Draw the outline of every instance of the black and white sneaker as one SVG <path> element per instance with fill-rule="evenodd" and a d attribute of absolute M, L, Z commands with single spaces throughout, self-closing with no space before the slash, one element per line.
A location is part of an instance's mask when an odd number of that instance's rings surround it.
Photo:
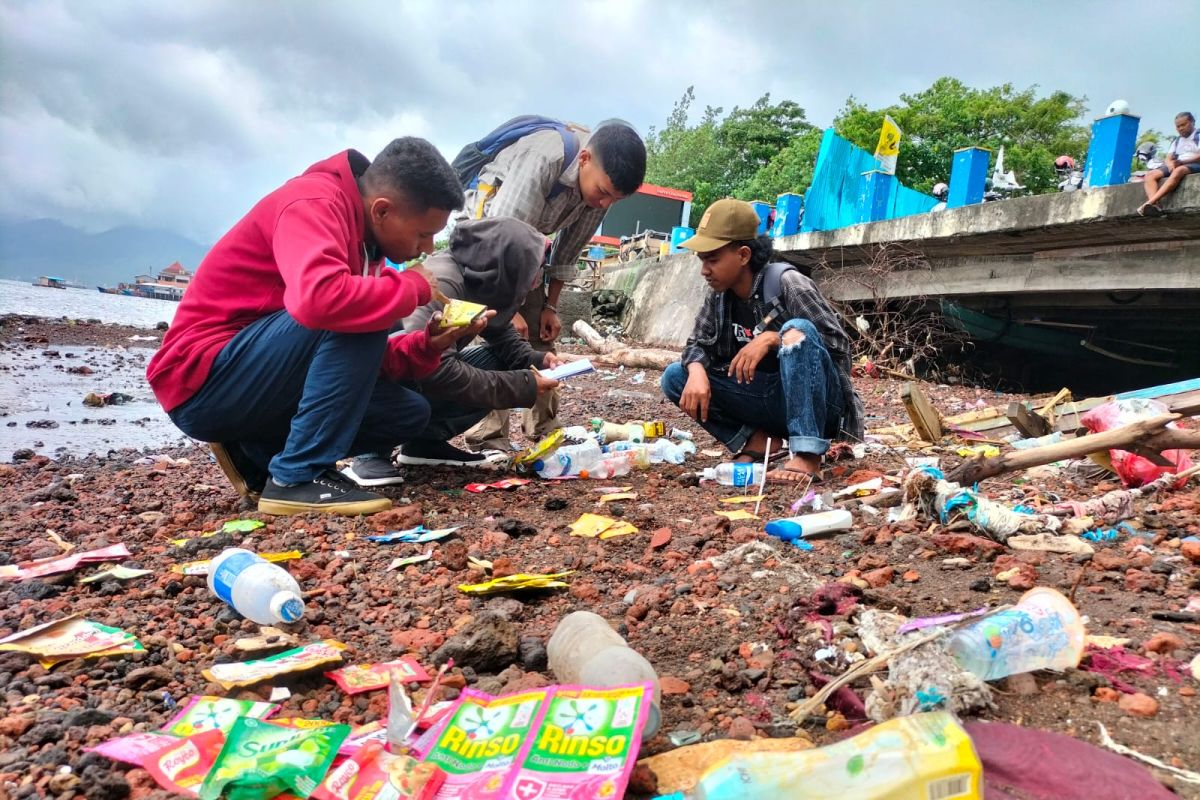
<path fill-rule="evenodd" d="M 357 485 L 365 487 L 396 485 L 404 483 L 404 472 L 393 463 L 390 458 L 373 454 L 354 458 L 350 464 L 341 470 L 342 474 L 354 481 Z"/>
<path fill-rule="evenodd" d="M 387 510 L 393 506 L 391 500 L 378 494 L 360 489 L 350 480 L 335 470 L 329 469 L 310 482 L 286 486 L 278 484 L 274 479 L 268 479 L 258 503 L 258 511 L 279 516 L 314 512 L 347 515 L 365 515 Z"/>
<path fill-rule="evenodd" d="M 511 456 L 502 452 L 489 450 L 474 452 L 463 450 L 443 441 L 423 440 L 402 444 L 397 460 L 403 465 L 450 466 L 471 467 L 489 469 L 500 469 L 510 464 Z"/>

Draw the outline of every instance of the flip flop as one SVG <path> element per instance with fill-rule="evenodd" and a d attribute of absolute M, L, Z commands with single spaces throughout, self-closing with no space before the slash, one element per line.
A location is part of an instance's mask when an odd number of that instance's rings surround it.
<path fill-rule="evenodd" d="M 1138 214 L 1144 217 L 1153 218 L 1162 216 L 1164 213 L 1160 206 L 1147 202 L 1142 205 L 1138 210 Z"/>
<path fill-rule="evenodd" d="M 796 485 L 803 482 L 803 477 L 795 479 L 785 479 L 778 477 L 781 473 L 786 473 L 810 478 L 810 485 L 814 485 L 823 482 L 823 476 L 820 472 L 814 473 L 806 470 L 784 466 L 775 468 L 767 472 L 766 479 L 767 483 Z"/>

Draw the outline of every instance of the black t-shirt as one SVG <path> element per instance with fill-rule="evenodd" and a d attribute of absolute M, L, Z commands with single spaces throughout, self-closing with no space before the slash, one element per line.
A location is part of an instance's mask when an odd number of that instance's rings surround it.
<path fill-rule="evenodd" d="M 754 338 L 753 330 L 760 321 L 752 305 L 735 296 L 732 299 L 732 310 L 730 323 L 732 328 L 735 350 L 739 351 Z M 763 372 L 778 372 L 779 366 L 777 351 L 772 349 L 759 363 L 756 369 Z"/>

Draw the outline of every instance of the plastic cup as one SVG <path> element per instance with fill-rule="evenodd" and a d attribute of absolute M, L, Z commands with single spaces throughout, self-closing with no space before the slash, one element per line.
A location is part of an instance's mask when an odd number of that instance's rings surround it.
<path fill-rule="evenodd" d="M 947 646 L 962 667 L 984 680 L 995 680 L 1011 675 L 1043 669 L 1060 670 L 1077 666 L 1084 650 L 1086 631 L 1078 611 L 1064 595 L 1049 587 L 1037 587 L 1024 594 L 1013 608 L 988 616 L 960 630 L 951 636 Z"/>

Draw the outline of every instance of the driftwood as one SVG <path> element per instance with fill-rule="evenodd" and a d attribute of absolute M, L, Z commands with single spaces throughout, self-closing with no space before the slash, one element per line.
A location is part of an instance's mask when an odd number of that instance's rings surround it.
<path fill-rule="evenodd" d="M 680 354 L 670 350 L 646 348 L 629 348 L 617 341 L 607 339 L 583 320 L 577 320 L 573 326 L 573 331 L 584 340 L 596 354 L 591 356 L 562 356 L 566 360 L 576 360 L 587 357 L 594 363 L 604 366 L 624 366 L 628 368 L 651 368 L 661 370 L 679 360 Z"/>
<path fill-rule="evenodd" d="M 1168 423 L 1181 418 L 1180 414 L 1165 414 L 1106 431 L 1040 447 L 1010 452 L 992 458 L 980 457 L 964 463 L 950 474 L 947 479 L 962 485 L 971 485 L 983 479 L 1010 472 L 1115 449 L 1130 451 L 1143 455 L 1159 463 L 1162 451 L 1180 449 L 1200 449 L 1200 432 L 1165 427 Z"/>

